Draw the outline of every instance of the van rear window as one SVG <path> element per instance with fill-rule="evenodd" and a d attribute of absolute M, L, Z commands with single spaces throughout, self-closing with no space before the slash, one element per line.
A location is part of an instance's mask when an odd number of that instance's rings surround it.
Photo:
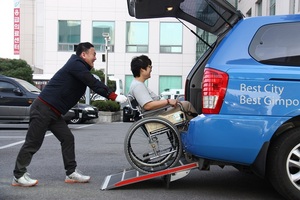
<path fill-rule="evenodd" d="M 249 52 L 252 57 L 257 61 L 264 64 L 276 65 L 291 66 L 300 66 L 300 23 L 293 23 L 275 24 L 267 25 L 260 28 L 255 35 L 249 47 Z"/>
<path fill-rule="evenodd" d="M 187 14 L 201 21 L 210 26 L 214 26 L 221 16 L 217 14 L 217 12 L 222 14 L 226 11 L 220 7 L 216 5 L 212 2 L 210 2 L 211 5 L 208 4 L 207 1 L 191 0 L 187 0 L 189 1 L 184 1 L 184 2 L 180 4 L 180 9 Z"/>

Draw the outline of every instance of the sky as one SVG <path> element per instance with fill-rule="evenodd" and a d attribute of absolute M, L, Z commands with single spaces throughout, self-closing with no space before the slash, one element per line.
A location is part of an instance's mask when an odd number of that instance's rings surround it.
<path fill-rule="evenodd" d="M 14 55 L 13 42 L 13 14 L 14 0 L 0 0 L 0 27 L 2 27 L 2 29 L 0 32 L 0 58 L 19 58 L 19 56 Z"/>

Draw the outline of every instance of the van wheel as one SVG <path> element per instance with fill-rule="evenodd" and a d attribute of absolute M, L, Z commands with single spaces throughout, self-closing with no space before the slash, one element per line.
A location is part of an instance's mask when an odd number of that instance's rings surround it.
<path fill-rule="evenodd" d="M 267 175 L 269 180 L 275 189 L 282 195 L 288 199 L 300 199 L 300 128 L 294 128 L 284 133 L 280 136 L 271 144 L 269 154 L 267 161 Z"/>

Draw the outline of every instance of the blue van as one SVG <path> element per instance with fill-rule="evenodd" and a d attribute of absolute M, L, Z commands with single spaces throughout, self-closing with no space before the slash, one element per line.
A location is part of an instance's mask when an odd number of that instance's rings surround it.
<path fill-rule="evenodd" d="M 287 199 L 300 199 L 300 94 L 298 90 L 300 86 L 300 47 L 300 15 L 263 16 L 246 18 L 229 3 L 224 0 L 174 0 L 170 1 L 154 0 L 127 0 L 129 15 L 139 19 L 165 17 L 177 18 L 182 24 L 186 21 L 207 32 L 216 36 L 216 41 L 212 44 L 208 43 L 198 35 L 194 34 L 207 45 L 207 51 L 199 58 L 187 77 L 185 89 L 185 98 L 192 103 L 200 115 L 191 121 L 188 130 L 180 135 L 182 140 L 186 157 L 203 163 L 203 168 L 212 165 L 231 165 L 240 170 L 250 170 L 256 174 L 269 180 L 277 191 Z"/>

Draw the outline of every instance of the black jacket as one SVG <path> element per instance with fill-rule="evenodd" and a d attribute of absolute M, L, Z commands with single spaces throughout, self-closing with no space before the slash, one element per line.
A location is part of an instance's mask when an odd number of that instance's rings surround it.
<path fill-rule="evenodd" d="M 65 65 L 53 76 L 49 82 L 42 91 L 39 96 L 42 99 L 59 111 L 61 114 L 65 114 L 68 110 L 74 106 L 84 94 L 87 86 L 91 88 L 95 92 L 104 97 L 109 98 L 109 96 L 112 92 L 106 85 L 97 79 L 91 74 L 90 70 L 91 68 L 83 59 L 76 55 L 72 55 Z"/>

